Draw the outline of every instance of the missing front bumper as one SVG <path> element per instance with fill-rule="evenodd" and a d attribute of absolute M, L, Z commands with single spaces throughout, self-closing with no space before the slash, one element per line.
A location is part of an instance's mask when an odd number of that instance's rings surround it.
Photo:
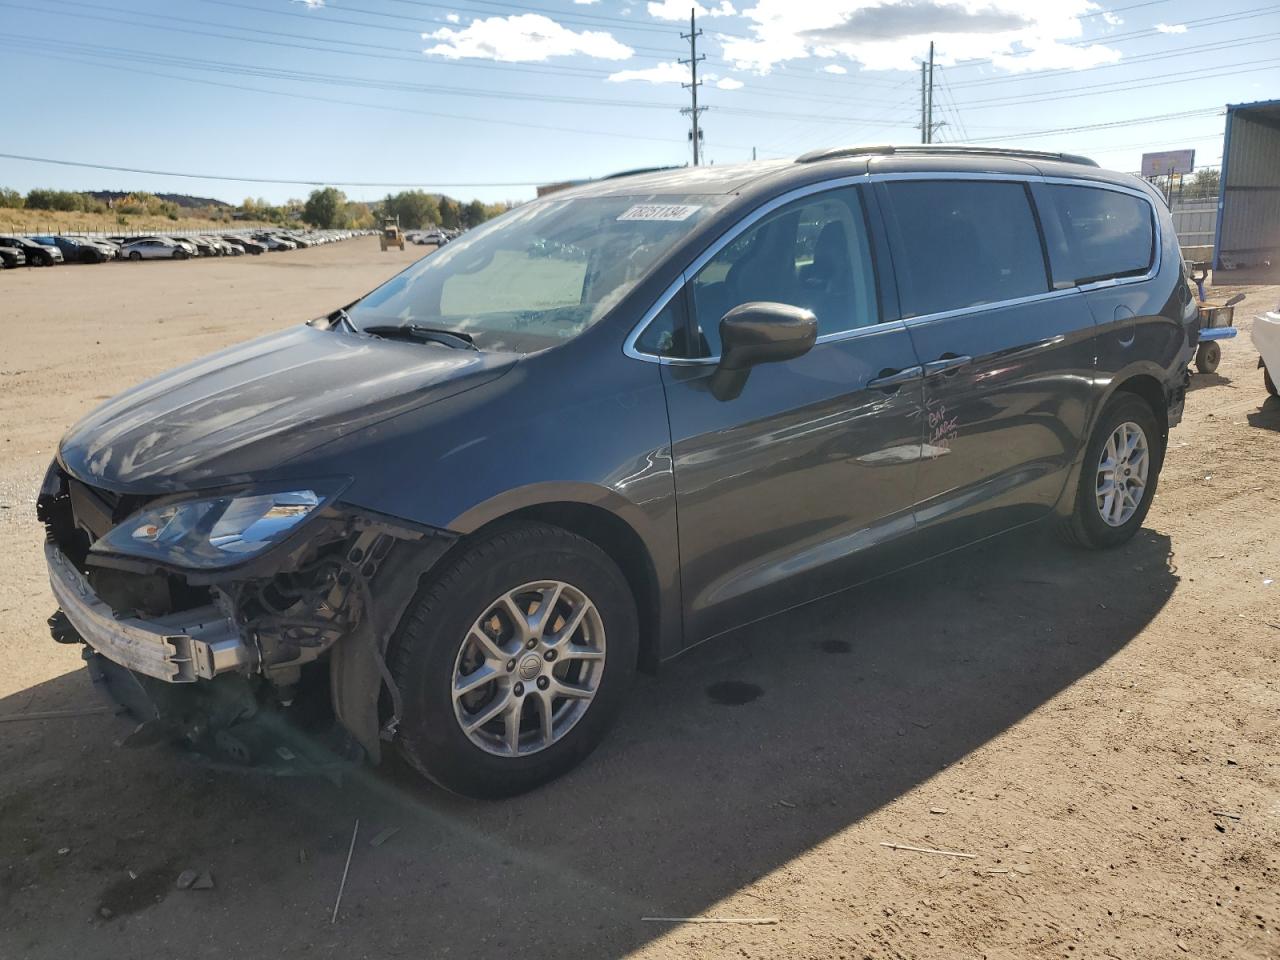
<path fill-rule="evenodd" d="M 150 620 L 131 617 L 117 617 L 108 604 L 98 597 L 84 576 L 70 562 L 55 543 L 46 543 L 45 551 L 53 593 L 65 616 L 88 646 L 108 659 L 138 673 L 171 683 L 189 683 L 256 666 L 257 653 L 244 642 L 234 622 L 218 607 L 211 605 Z"/>

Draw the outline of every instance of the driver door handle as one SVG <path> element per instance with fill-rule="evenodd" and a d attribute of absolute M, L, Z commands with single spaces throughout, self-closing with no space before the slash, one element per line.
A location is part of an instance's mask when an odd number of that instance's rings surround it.
<path fill-rule="evenodd" d="M 896 371 L 882 371 L 882 375 L 868 381 L 867 389 L 892 389 L 923 379 L 924 371 L 921 366 L 916 365 Z"/>
<path fill-rule="evenodd" d="M 923 364 L 924 376 L 930 376 L 941 373 L 949 373 L 972 363 L 972 356 L 949 356 Z"/>

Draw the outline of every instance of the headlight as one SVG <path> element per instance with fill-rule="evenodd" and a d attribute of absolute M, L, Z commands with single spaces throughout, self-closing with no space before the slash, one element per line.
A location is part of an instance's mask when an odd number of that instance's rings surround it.
<path fill-rule="evenodd" d="M 246 561 L 279 543 L 308 518 L 335 498 L 342 487 L 332 484 L 311 484 L 304 488 L 248 491 L 147 507 L 122 522 L 93 545 L 90 552 L 126 555 L 196 569 L 218 569 Z"/>

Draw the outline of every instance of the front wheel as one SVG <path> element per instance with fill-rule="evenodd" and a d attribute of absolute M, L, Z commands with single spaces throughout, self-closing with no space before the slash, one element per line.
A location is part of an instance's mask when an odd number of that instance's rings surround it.
<path fill-rule="evenodd" d="M 628 583 L 612 560 L 593 543 L 557 527 L 534 523 L 505 527 L 463 546 L 415 600 L 392 642 L 388 663 L 404 700 L 398 739 L 402 754 L 421 773 L 447 789 L 472 797 L 495 798 L 520 794 L 559 776 L 584 759 L 603 737 L 620 708 L 635 671 L 638 646 L 637 613 Z"/>
<path fill-rule="evenodd" d="M 1263 371 L 1264 385 L 1268 393 L 1273 397 L 1280 396 L 1277 390 L 1277 387 L 1267 367 L 1263 366 Z"/>
<path fill-rule="evenodd" d="M 139 262 L 142 258 L 141 252 L 135 251 L 131 251 L 129 254 L 129 259 L 134 262 Z"/>
<path fill-rule="evenodd" d="M 1086 449 L 1072 513 L 1062 524 L 1062 534 L 1071 544 L 1097 549 L 1117 546 L 1129 540 L 1141 525 L 1152 503 L 1163 459 L 1163 439 L 1151 407 L 1140 397 L 1126 392 L 1112 397 L 1103 410 Z"/>

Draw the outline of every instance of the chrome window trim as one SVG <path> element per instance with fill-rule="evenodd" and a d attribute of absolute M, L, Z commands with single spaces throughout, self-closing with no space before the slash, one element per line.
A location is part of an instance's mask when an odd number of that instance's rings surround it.
<path fill-rule="evenodd" d="M 1151 196 L 1141 189 L 1082 177 L 1046 176 L 1038 174 L 949 171 L 914 171 L 910 172 L 871 173 L 832 179 L 799 187 L 771 199 L 744 216 L 716 239 L 683 270 L 678 278 L 666 289 L 632 329 L 624 342 L 623 353 L 633 359 L 670 366 L 709 366 L 719 363 L 720 356 L 701 358 L 671 358 L 643 352 L 635 346 L 643 331 L 706 263 L 759 220 L 781 207 L 814 194 L 861 184 L 913 180 L 988 180 L 1020 183 L 1088 187 L 1127 194 L 1145 200 L 1152 211 L 1154 255 L 1152 269 L 1143 275 L 1108 279 L 1027 296 L 855 327 L 819 336 L 814 345 L 853 339 L 867 331 L 886 328 L 899 324 L 916 324 L 1057 298 L 1098 289 L 1149 281 L 1159 274 L 1162 266 L 1164 237 L 1159 216 Z"/>

